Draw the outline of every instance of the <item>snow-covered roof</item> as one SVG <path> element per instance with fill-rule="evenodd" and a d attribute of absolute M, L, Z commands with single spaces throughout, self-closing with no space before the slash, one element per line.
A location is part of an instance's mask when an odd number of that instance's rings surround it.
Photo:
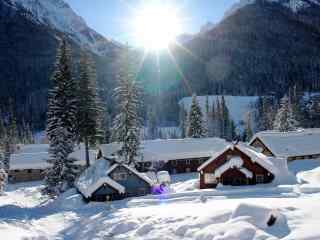
<path fill-rule="evenodd" d="M 140 160 L 143 161 L 167 161 L 171 160 L 191 158 L 210 157 L 216 153 L 220 151 L 225 148 L 228 144 L 224 139 L 216 138 L 203 138 L 199 139 L 191 138 L 181 139 L 157 140 L 151 140 L 143 141 L 141 145 L 141 150 L 142 156 Z M 121 143 L 113 143 L 109 144 L 105 144 L 100 146 L 103 156 L 109 156 L 119 151 L 121 147 Z"/>
<path fill-rule="evenodd" d="M 230 144 L 229 144 L 222 149 L 222 150 L 215 153 L 211 156 L 211 158 L 206 161 L 201 165 L 199 166 L 197 170 L 200 171 L 204 168 L 219 156 L 226 152 L 227 150 L 232 149 L 233 146 Z"/>
<path fill-rule="evenodd" d="M 237 157 L 233 157 L 228 161 L 224 164 L 217 168 L 214 172 L 215 177 L 221 177 L 221 175 L 229 169 L 236 167 L 237 168 L 243 173 L 245 174 L 247 178 L 252 178 L 253 175 L 252 172 L 247 169 L 243 168 L 242 169 L 243 164 L 243 160 L 240 157 L 236 156 Z"/>
<path fill-rule="evenodd" d="M 257 133 L 252 139 L 249 144 L 252 144 L 256 138 L 260 139 L 267 148 L 277 157 L 285 157 L 304 156 L 311 155 L 320 154 L 320 128 L 315 128 L 313 129 L 303 129 L 295 131 L 289 132 L 267 131 Z"/>
<path fill-rule="evenodd" d="M 110 166 L 109 161 L 103 160 L 97 160 L 95 164 L 91 166 L 82 173 L 76 182 L 76 186 L 81 193 L 87 198 L 91 196 L 96 190 L 104 184 L 106 184 L 110 186 L 116 190 L 120 193 L 125 193 L 125 187 L 116 182 L 109 177 L 108 175 L 110 172 Z M 114 165 L 112 167 L 114 170 Z"/>
<path fill-rule="evenodd" d="M 275 173 L 276 171 L 276 167 L 274 163 L 273 163 L 275 158 L 271 157 L 269 157 L 261 153 L 256 151 L 255 149 L 251 147 L 246 144 L 242 143 L 238 143 L 235 147 L 237 148 L 244 153 L 249 156 L 252 162 L 257 163 L 261 166 L 267 170 L 272 173 Z"/>
<path fill-rule="evenodd" d="M 31 144 L 29 145 L 20 145 L 15 154 L 11 154 L 10 161 L 10 170 L 35 169 L 45 169 L 51 166 L 47 161 L 50 157 L 49 150 L 49 144 Z M 76 163 L 80 165 L 85 165 L 85 149 L 83 143 L 74 148 L 74 152 L 70 154 L 70 157 L 74 158 L 78 160 Z M 89 153 L 91 164 L 95 161 L 96 156 L 96 152 L 97 151 L 90 149 Z"/>
<path fill-rule="evenodd" d="M 87 198 L 91 196 L 96 190 L 104 184 L 106 184 L 110 186 L 116 190 L 120 193 L 125 193 L 126 188 L 109 177 L 110 173 L 115 169 L 120 166 L 124 167 L 146 182 L 151 186 L 155 183 L 145 174 L 139 172 L 132 167 L 125 164 L 116 163 L 110 166 L 110 161 L 102 159 L 98 160 L 91 166 L 82 173 L 76 182 L 76 186 L 81 193 Z"/>
<path fill-rule="evenodd" d="M 254 148 L 249 146 L 243 143 L 239 143 L 236 145 L 229 144 L 226 148 L 212 156 L 212 157 L 201 165 L 198 169 L 199 172 L 218 157 L 230 149 L 232 150 L 236 148 L 248 156 L 249 156 L 252 162 L 257 163 L 273 174 L 277 174 L 280 171 L 288 171 L 286 163 L 278 159 L 271 157 L 269 157 L 261 153 L 257 152 Z M 243 164 L 242 160 L 235 157 L 236 158 L 231 158 L 228 162 L 221 166 L 216 170 L 217 171 L 218 176 L 221 171 L 221 174 L 228 169 L 235 166 L 239 168 Z M 249 173 L 245 173 L 246 175 Z"/>

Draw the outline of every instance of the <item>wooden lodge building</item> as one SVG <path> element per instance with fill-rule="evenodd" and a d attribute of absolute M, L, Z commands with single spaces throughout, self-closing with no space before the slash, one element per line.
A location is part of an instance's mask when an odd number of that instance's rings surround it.
<path fill-rule="evenodd" d="M 211 158 L 211 156 L 225 148 L 228 144 L 224 139 L 216 138 L 210 138 L 192 139 L 186 138 L 188 139 L 149 140 L 142 142 L 140 155 L 137 159 L 137 170 L 141 172 L 145 172 L 150 170 L 161 171 L 165 170 L 172 174 L 193 172 L 197 172 L 198 167 L 206 161 Z M 121 147 L 120 143 L 103 144 L 99 148 L 97 156 L 98 159 L 103 158 L 107 159 L 111 156 L 116 156 Z"/>
<path fill-rule="evenodd" d="M 211 188 L 215 188 L 220 183 L 224 185 L 231 185 L 235 186 L 244 185 L 251 185 L 269 183 L 273 181 L 275 177 L 275 167 L 270 158 L 267 157 L 244 144 L 239 144 L 235 145 L 230 145 L 228 146 L 220 152 L 215 154 L 198 168 L 200 179 L 200 189 Z"/>
<path fill-rule="evenodd" d="M 28 145 L 20 145 L 10 157 L 10 167 L 8 177 L 9 182 L 12 183 L 22 182 L 29 181 L 38 181 L 43 179 L 46 169 L 50 167 L 49 163 L 47 161 L 50 157 L 48 144 L 30 144 Z M 83 145 L 75 146 L 74 152 L 69 156 L 78 160 L 76 163 L 79 167 L 79 168 L 83 168 L 85 165 L 85 154 Z M 96 151 L 91 150 L 89 151 L 91 164 L 95 161 L 96 157 Z"/>
<path fill-rule="evenodd" d="M 268 156 L 280 158 L 285 158 L 289 161 L 297 160 L 310 159 L 320 159 L 320 129 L 313 128 L 315 129 L 303 129 L 296 131 L 289 132 L 267 131 L 260 132 L 255 135 L 252 139 L 249 144 L 260 152 Z"/>

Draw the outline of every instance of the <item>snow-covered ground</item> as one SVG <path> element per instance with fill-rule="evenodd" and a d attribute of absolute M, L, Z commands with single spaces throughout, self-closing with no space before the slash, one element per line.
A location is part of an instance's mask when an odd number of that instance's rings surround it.
<path fill-rule="evenodd" d="M 172 176 L 172 192 L 165 196 L 148 196 L 109 203 L 83 203 L 81 197 L 73 190 L 69 191 L 55 201 L 49 201 L 40 194 L 41 186 L 40 182 L 25 184 L 10 185 L 4 195 L 0 197 L 0 227 L 1 239 L 65 239 L 69 240 L 78 239 L 162 239 L 229 240 L 273 240 L 277 239 L 294 240 L 316 240 L 320 239 L 320 177 L 320 160 L 293 161 L 289 166 L 290 170 L 297 174 L 299 183 L 294 185 L 278 186 L 266 185 L 242 187 L 226 187 L 209 190 L 197 190 L 197 174 L 185 174 Z M 275 225 L 267 226 L 271 216 L 276 217 Z M 312 191 L 305 191 L 312 188 Z"/>

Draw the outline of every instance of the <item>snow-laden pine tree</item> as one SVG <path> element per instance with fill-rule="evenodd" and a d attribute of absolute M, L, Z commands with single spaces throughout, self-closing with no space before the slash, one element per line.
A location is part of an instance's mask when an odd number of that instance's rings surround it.
<path fill-rule="evenodd" d="M 274 130 L 277 130 L 283 132 L 292 131 L 297 129 L 298 123 L 293 113 L 292 106 L 287 95 L 285 95 L 280 101 L 280 108 L 279 108 L 275 118 L 274 125 Z"/>
<path fill-rule="evenodd" d="M 209 120 L 210 110 L 209 97 L 210 96 L 206 95 L 205 100 L 205 106 L 204 121 L 204 126 L 207 138 L 209 136 L 210 118 Z"/>
<path fill-rule="evenodd" d="M 204 126 L 203 115 L 201 109 L 201 108 L 197 99 L 197 96 L 194 94 L 192 97 L 192 101 L 189 114 L 188 123 L 188 132 L 187 136 L 191 138 L 202 138 L 206 136 L 207 132 Z"/>
<path fill-rule="evenodd" d="M 55 196 L 69 188 L 73 186 L 73 182 L 77 175 L 77 172 L 74 170 L 78 167 L 74 163 L 74 159 L 69 158 L 69 154 L 73 152 L 74 146 L 73 134 L 68 131 L 65 127 L 58 123 L 55 131 L 56 137 L 51 138 L 49 152 L 51 158 L 47 161 L 52 164 L 51 168 L 47 170 L 45 179 L 46 185 L 46 193 L 52 196 Z"/>
<path fill-rule="evenodd" d="M 215 128 L 216 136 L 221 138 L 222 136 L 223 138 L 223 127 L 222 110 L 221 105 L 219 97 L 217 97 L 216 100 L 215 117 L 216 121 Z"/>
<path fill-rule="evenodd" d="M 183 103 L 180 106 L 179 118 L 179 122 L 180 136 L 181 138 L 185 138 L 187 134 L 186 135 L 187 125 L 188 127 L 187 120 L 188 114 Z"/>
<path fill-rule="evenodd" d="M 77 131 L 78 135 L 80 141 L 84 142 L 85 148 L 86 166 L 89 167 L 90 165 L 89 152 L 89 144 L 95 144 L 98 138 L 99 134 L 99 118 L 101 115 L 102 110 L 101 108 L 102 106 L 99 102 L 96 86 L 96 72 L 94 64 L 90 57 L 83 53 L 80 60 L 80 73 L 79 84 L 77 94 Z"/>
<path fill-rule="evenodd" d="M 0 196 L 2 195 L 5 189 L 5 188 L 7 181 L 7 176 L 8 176 L 6 171 L 4 169 L 1 161 L 3 160 L 3 155 L 0 151 Z"/>
<path fill-rule="evenodd" d="M 0 110 L 0 146 L 4 144 L 5 137 L 7 136 L 7 132 L 5 127 L 4 120 L 2 118 L 2 114 Z"/>
<path fill-rule="evenodd" d="M 66 40 L 62 40 L 58 49 L 55 70 L 52 79 L 52 88 L 49 92 L 47 120 L 47 134 L 50 144 L 49 153 L 50 151 L 50 158 L 49 163 L 53 166 L 47 171 L 45 179 L 46 187 L 45 192 L 53 196 L 58 194 L 65 190 L 65 186 L 73 184 L 67 182 L 66 174 L 69 170 L 67 169 L 70 165 L 68 155 L 73 152 L 74 144 L 76 140 L 76 118 L 77 108 L 76 93 L 77 87 L 74 79 L 72 76 L 72 66 L 71 51 Z"/>
<path fill-rule="evenodd" d="M 122 159 L 125 163 L 135 165 L 135 158 L 139 155 L 140 141 L 140 132 L 142 124 L 142 120 L 139 113 L 142 103 L 141 101 L 142 97 L 142 90 L 137 79 L 137 65 L 136 60 L 127 46 L 120 58 L 120 64 L 118 76 L 118 87 L 114 91 L 114 95 L 117 107 L 118 114 L 115 117 L 113 124 L 113 128 L 112 139 L 122 144 L 119 154 Z"/>
<path fill-rule="evenodd" d="M 100 112 L 100 115 L 98 119 L 98 126 L 99 134 L 98 141 L 100 144 L 105 143 L 110 143 L 111 137 L 111 130 L 112 120 L 107 108 L 107 104 L 103 102 L 101 102 L 101 108 L 104 110 Z"/>
<path fill-rule="evenodd" d="M 10 110 L 9 119 L 8 132 L 7 136 L 10 142 L 10 144 L 14 145 L 18 143 L 19 141 L 19 133 L 17 123 L 16 114 L 14 110 L 14 105 L 11 99 L 10 102 Z"/>
<path fill-rule="evenodd" d="M 273 125 L 277 109 L 277 105 L 272 97 L 261 96 L 258 100 L 257 105 L 257 114 L 256 118 L 257 122 L 257 130 L 260 131 L 271 130 L 273 129 Z"/>
<path fill-rule="evenodd" d="M 4 157 L 3 162 L 3 168 L 8 174 L 10 167 L 10 161 L 12 149 L 11 148 L 12 144 L 11 146 L 10 141 L 7 137 L 4 141 L 4 148 L 3 159 Z"/>
<path fill-rule="evenodd" d="M 156 113 L 154 109 L 150 109 L 148 112 L 148 126 L 147 139 L 155 139 L 159 138 L 159 132 L 157 124 L 157 118 Z"/>
<path fill-rule="evenodd" d="M 244 141 L 249 142 L 251 139 L 253 135 L 252 122 L 252 116 L 250 112 L 248 112 L 245 121 L 245 126 L 243 138 Z"/>

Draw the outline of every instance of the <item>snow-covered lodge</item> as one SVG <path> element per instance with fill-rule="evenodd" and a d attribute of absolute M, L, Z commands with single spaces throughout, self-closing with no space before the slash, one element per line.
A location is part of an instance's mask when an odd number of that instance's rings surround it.
<path fill-rule="evenodd" d="M 221 151 L 215 154 L 198 168 L 200 175 L 200 189 L 211 188 L 215 188 L 220 183 L 224 185 L 231 185 L 235 186 L 242 185 L 251 185 L 269 183 L 273 181 L 280 171 L 285 176 L 288 172 L 285 159 L 275 159 L 258 152 L 253 148 L 241 143 L 235 145 L 231 144 Z"/>
<path fill-rule="evenodd" d="M 123 164 L 104 159 L 96 160 L 96 163 L 84 171 L 76 182 L 75 186 L 76 186 L 79 192 L 83 195 L 85 199 L 92 201 L 106 201 L 117 200 L 129 197 L 142 196 L 151 193 L 151 190 L 154 183 L 148 176 L 125 164 Z"/>
<path fill-rule="evenodd" d="M 10 161 L 10 168 L 8 178 L 10 182 L 14 182 L 35 181 L 43 179 L 45 170 L 50 167 L 49 163 L 47 161 L 50 157 L 48 144 L 32 144 L 28 145 L 18 145 L 18 146 L 13 154 L 11 154 Z M 69 156 L 78 160 L 76 163 L 80 168 L 85 166 L 85 154 L 83 145 L 75 146 L 74 152 Z M 90 150 L 90 160 L 93 162 L 96 158 L 96 153 L 94 150 Z"/>
<path fill-rule="evenodd" d="M 164 170 L 170 172 L 171 174 L 191 172 L 197 172 L 198 167 L 210 158 L 217 152 L 219 152 L 229 144 L 225 140 L 218 138 L 213 138 L 191 139 L 187 139 L 154 140 L 143 141 L 141 147 L 141 153 L 137 160 L 137 169 L 142 172 L 152 169 L 159 171 Z M 121 143 L 112 143 L 110 144 L 101 145 L 98 151 L 98 158 L 108 158 L 111 156 L 115 156 L 121 147 Z"/>
<path fill-rule="evenodd" d="M 305 159 L 320 159 L 320 129 L 313 128 L 315 129 L 303 129 L 296 131 L 288 132 L 266 131 L 257 133 L 252 139 L 249 144 L 254 147 L 260 152 L 268 156 L 280 158 L 285 158 L 289 161 Z"/>

